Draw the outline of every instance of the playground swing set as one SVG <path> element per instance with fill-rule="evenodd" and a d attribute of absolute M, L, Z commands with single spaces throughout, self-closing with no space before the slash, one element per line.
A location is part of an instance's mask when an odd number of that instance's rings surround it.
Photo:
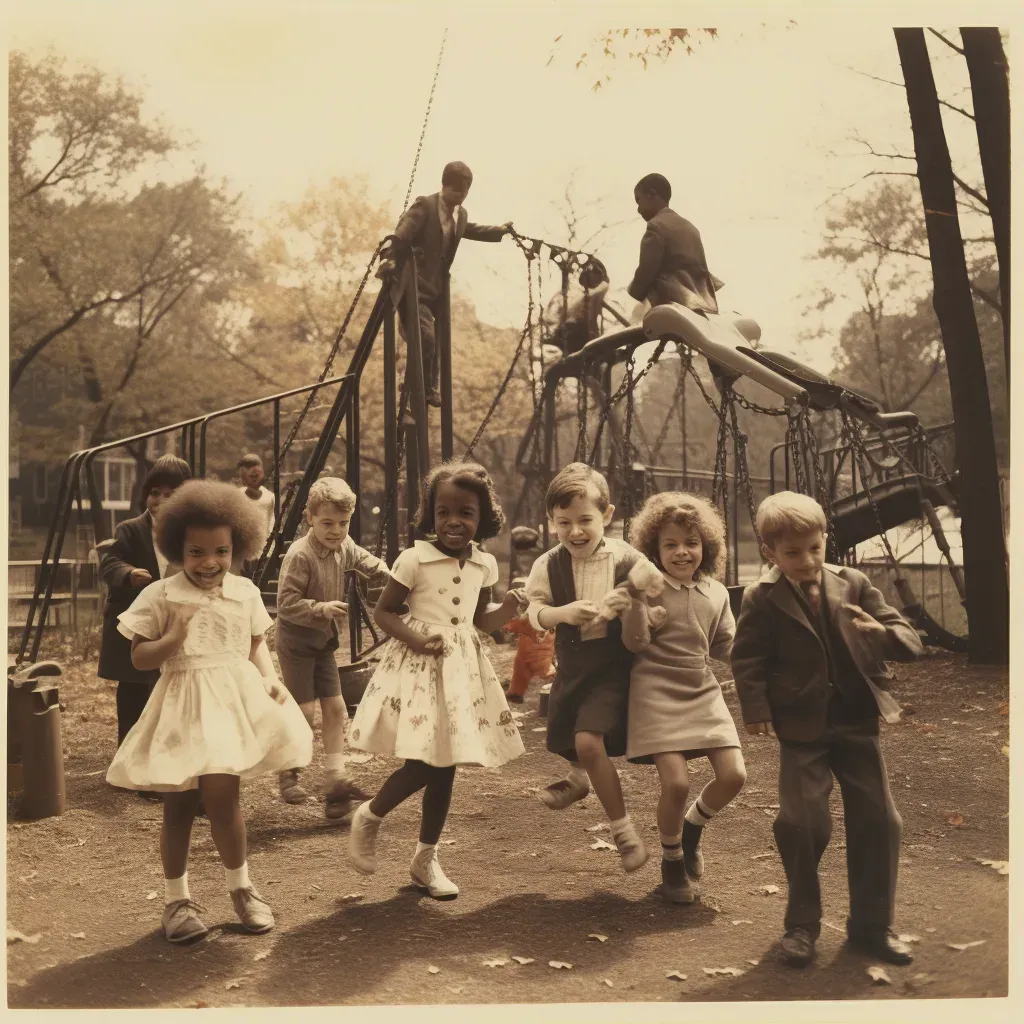
<path fill-rule="evenodd" d="M 543 507 L 544 490 L 560 466 L 559 431 L 569 390 L 575 390 L 575 458 L 603 471 L 627 524 L 645 498 L 666 480 L 684 489 L 710 477 L 710 499 L 721 508 L 727 527 L 727 583 L 735 611 L 742 595 L 739 556 L 739 506 L 745 504 L 756 540 L 754 495 L 748 464 L 748 439 L 739 426 L 738 409 L 786 421 L 785 439 L 770 451 L 769 488 L 807 492 L 823 505 L 829 525 L 829 559 L 855 565 L 865 542 L 880 542 L 904 613 L 929 644 L 964 652 L 968 641 L 945 628 L 917 597 L 887 533 L 910 522 L 931 533 L 962 603 L 965 593 L 964 579 L 936 509 L 944 506 L 957 516 L 958 478 L 944 467 L 931 442 L 941 428 L 925 429 L 912 411 L 884 412 L 875 403 L 784 354 L 759 348 L 760 329 L 754 320 L 733 314 L 703 315 L 677 304 L 656 305 L 633 327 L 606 301 L 601 309 L 618 324 L 570 354 L 545 362 L 545 323 L 533 313 L 539 303 L 544 255 L 560 274 L 562 337 L 567 313 L 569 281 L 597 257 L 511 232 L 527 263 L 527 314 L 508 368 L 463 457 L 471 458 L 519 368 L 532 396 L 533 413 L 519 444 L 515 464 L 524 481 L 508 526 L 541 524 L 546 547 L 549 540 Z M 205 473 L 207 425 L 215 419 L 268 404 L 273 407 L 275 523 L 253 576 L 272 612 L 281 559 L 298 532 L 310 487 L 321 476 L 344 424 L 347 481 L 360 494 L 360 383 L 378 335 L 383 347 L 384 494 L 375 543 L 376 553 L 391 564 L 400 552 L 400 505 L 406 509 L 405 545 L 414 541 L 413 519 L 421 482 L 430 469 L 431 448 L 419 326 L 415 251 L 390 234 L 372 255 L 315 383 L 75 453 L 66 462 L 36 584 L 9 679 L 9 700 L 30 706 L 29 694 L 52 690 L 60 666 L 37 661 L 65 537 L 76 504 L 81 518 L 86 496 L 95 517 L 99 508 L 91 468 L 98 453 L 162 434 L 178 434 L 181 455 L 197 475 Z M 344 337 L 383 249 L 390 243 L 411 327 L 400 384 L 392 289 L 381 286 L 344 374 L 331 376 Z M 668 352 L 679 362 L 676 389 L 654 444 L 648 443 L 636 414 L 637 388 Z M 440 368 L 439 448 L 442 461 L 454 457 L 449 280 L 446 276 L 438 309 L 436 334 Z M 353 573 L 348 580 L 350 661 L 341 671 L 365 677 L 382 638 L 374 626 L 363 587 Z M 686 392 L 691 382 L 717 423 L 714 467 L 700 470 L 687 465 Z M 301 474 L 281 489 L 280 470 L 320 392 L 333 387 L 335 395 Z M 838 416 L 839 444 L 820 451 L 810 414 Z M 308 397 L 284 440 L 280 440 L 281 401 L 302 393 Z M 758 405 L 735 390 L 740 380 L 751 381 L 783 401 L 781 406 Z M 675 420 L 683 461 L 678 468 L 657 465 Z M 410 195 L 440 67 L 442 45 L 409 187 Z M 9 716 L 9 751 L 20 730 L 30 713 Z M 44 714 L 60 715 L 53 694 L 34 698 Z M 358 504 L 349 529 L 358 543 L 365 536 Z M 718 396 L 710 394 L 695 364 L 704 359 Z M 53 737 L 36 745 L 52 752 Z M 614 388 L 615 369 L 625 366 Z M 642 462 L 637 440 L 647 449 Z M 654 344 L 642 358 L 639 349 Z"/>

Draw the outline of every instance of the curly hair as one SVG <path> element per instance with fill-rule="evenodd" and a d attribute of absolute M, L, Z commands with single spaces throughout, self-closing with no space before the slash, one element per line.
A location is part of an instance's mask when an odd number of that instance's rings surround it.
<path fill-rule="evenodd" d="M 648 498 L 638 515 L 633 519 L 630 527 L 629 542 L 663 570 L 659 555 L 659 533 L 669 523 L 695 529 L 701 538 L 702 559 L 694 575 L 695 580 L 704 576 L 719 578 L 724 570 L 726 557 L 725 525 L 720 513 L 710 502 L 699 496 L 683 492 L 664 492 Z"/>
<path fill-rule="evenodd" d="M 143 480 L 140 491 L 140 506 L 144 512 L 147 506 L 147 498 L 154 488 L 165 486 L 173 490 L 178 488 L 187 480 L 191 478 L 191 469 L 186 461 L 172 454 L 167 454 L 158 458 L 147 472 Z"/>
<path fill-rule="evenodd" d="M 308 495 L 306 509 L 311 516 L 317 515 L 321 507 L 326 504 L 331 504 L 350 514 L 354 512 L 357 502 L 356 496 L 346 481 L 339 477 L 324 476 L 315 481 L 311 487 Z"/>
<path fill-rule="evenodd" d="M 598 471 L 585 463 L 574 462 L 567 465 L 555 475 L 548 487 L 545 498 L 545 510 L 550 519 L 556 509 L 566 509 L 576 497 L 585 498 L 596 492 L 595 504 L 600 512 L 604 513 L 610 505 L 610 491 L 606 478 Z"/>
<path fill-rule="evenodd" d="M 487 470 L 478 463 L 456 459 L 441 464 L 434 468 L 423 481 L 415 527 L 425 535 L 435 535 L 435 508 L 437 488 L 443 482 L 449 482 L 478 496 L 480 507 L 480 522 L 474 539 L 479 543 L 498 535 L 505 523 L 505 517 Z"/>
<path fill-rule="evenodd" d="M 510 533 L 511 544 L 514 550 L 519 551 L 530 551 L 538 546 L 540 539 L 540 535 L 538 531 L 530 527 L 522 526 L 517 526 L 512 529 Z"/>
<path fill-rule="evenodd" d="M 231 530 L 233 557 L 247 559 L 259 554 L 263 543 L 265 527 L 262 516 L 255 503 L 246 497 L 241 489 L 233 485 L 213 480 L 202 479 L 185 482 L 161 506 L 156 526 L 156 544 L 168 560 L 179 564 L 183 561 L 186 533 L 189 527 L 208 528 L 226 526 Z"/>

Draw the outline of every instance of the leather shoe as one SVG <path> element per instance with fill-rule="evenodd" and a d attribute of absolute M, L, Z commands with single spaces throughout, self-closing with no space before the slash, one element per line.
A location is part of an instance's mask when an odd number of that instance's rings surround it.
<path fill-rule="evenodd" d="M 441 394 L 436 390 L 432 390 L 427 392 L 425 399 L 427 405 L 436 408 L 440 408 L 442 404 Z"/>
<path fill-rule="evenodd" d="M 780 942 L 780 950 L 786 962 L 793 966 L 807 966 L 814 959 L 816 939 L 808 929 L 800 927 L 795 927 L 787 931 Z"/>
<path fill-rule="evenodd" d="M 913 955 L 909 945 L 899 940 L 890 929 L 866 933 L 848 932 L 848 940 L 849 944 L 860 951 L 865 952 L 888 964 L 906 966 L 913 962 Z"/>

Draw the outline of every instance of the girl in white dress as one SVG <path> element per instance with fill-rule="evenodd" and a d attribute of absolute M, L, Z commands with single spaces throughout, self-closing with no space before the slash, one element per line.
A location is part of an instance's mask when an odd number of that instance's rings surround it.
<path fill-rule="evenodd" d="M 376 796 L 356 809 L 351 826 L 350 859 L 356 870 L 366 875 L 376 871 L 375 837 L 383 817 L 418 790 L 424 790 L 419 841 L 410 871 L 414 884 L 436 899 L 454 899 L 460 891 L 441 871 L 435 850 L 447 816 L 457 764 L 501 765 L 525 751 L 500 685 L 483 648 L 478 631 L 489 634 L 501 628 L 525 603 L 525 594 L 511 589 L 500 606 L 489 607 L 491 588 L 499 577 L 496 559 L 473 543 L 496 536 L 505 520 L 486 469 L 474 463 L 452 462 L 439 465 L 424 482 L 416 525 L 418 531 L 434 539 L 418 540 L 395 560 L 391 578 L 375 610 L 375 622 L 392 638 L 383 649 L 380 663 L 364 694 L 349 731 L 352 748 L 404 758 L 406 763 L 387 779 Z"/>
<path fill-rule="evenodd" d="M 119 748 L 107 773 L 107 781 L 118 787 L 164 793 L 164 811 L 160 845 L 165 881 L 164 933 L 171 943 L 197 939 L 207 932 L 188 888 L 187 864 L 193 821 L 201 795 L 217 849 L 224 865 L 228 891 L 243 926 L 252 933 L 266 932 L 275 924 L 269 905 L 250 883 L 246 859 L 246 833 L 239 802 L 240 779 L 308 764 L 312 755 L 312 733 L 297 704 L 279 682 L 262 635 L 272 623 L 254 583 L 229 571 L 234 556 L 257 554 L 262 529 L 257 508 L 236 487 L 218 482 L 196 481 L 185 483 L 162 505 L 155 541 L 167 560 L 183 565 L 181 574 L 152 583 L 119 618 L 119 630 L 132 641 L 132 662 L 138 670 L 160 669 L 160 676 L 146 708 Z"/>
<path fill-rule="evenodd" d="M 688 903 L 696 898 L 691 882 L 703 876 L 703 857 L 699 846 L 703 829 L 725 805 L 737 795 L 745 782 L 745 770 L 736 727 L 709 660 L 728 661 L 735 629 L 727 590 L 715 577 L 725 567 L 725 526 L 717 510 L 702 497 L 680 492 L 669 492 L 650 497 L 631 525 L 630 542 L 658 566 L 668 585 L 658 599 L 634 600 L 623 616 L 623 643 L 636 654 L 630 676 L 627 760 L 656 764 L 661 790 L 656 815 L 663 850 L 662 895 L 671 902 Z M 684 812 L 689 786 L 687 761 L 706 755 L 716 775 Z"/>

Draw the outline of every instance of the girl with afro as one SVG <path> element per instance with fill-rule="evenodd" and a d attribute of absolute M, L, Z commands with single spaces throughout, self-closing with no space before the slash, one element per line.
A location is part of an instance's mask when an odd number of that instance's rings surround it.
<path fill-rule="evenodd" d="M 634 601 L 623 615 L 623 642 L 635 655 L 630 681 L 627 757 L 631 762 L 655 764 L 661 781 L 657 820 L 662 846 L 662 895 L 671 902 L 690 903 L 696 897 L 691 883 L 702 876 L 704 867 L 700 844 L 703 828 L 740 792 L 746 777 L 737 730 L 709 661 L 728 661 L 736 628 L 727 590 L 717 579 L 725 565 L 725 527 L 717 510 L 703 498 L 678 491 L 652 495 L 631 525 L 629 542 L 659 567 L 667 585 L 660 597 Z M 706 755 L 716 775 L 684 812 L 689 789 L 687 761 Z"/>
<path fill-rule="evenodd" d="M 510 589 L 500 606 L 490 606 L 491 589 L 500 576 L 494 556 L 481 550 L 477 543 L 497 536 L 505 520 L 486 469 L 476 463 L 456 461 L 439 465 L 424 481 L 416 524 L 419 535 L 431 538 L 418 540 L 398 556 L 374 614 L 377 625 L 392 638 L 382 649 L 380 662 L 362 698 L 348 735 L 351 748 L 403 758 L 405 763 L 386 780 L 375 797 L 357 808 L 351 822 L 350 861 L 358 872 L 369 875 L 376 871 L 375 839 L 383 817 L 412 795 L 423 790 L 420 838 L 410 868 L 413 884 L 436 899 L 455 899 L 460 889 L 444 875 L 435 852 L 448 812 L 457 764 L 501 765 L 524 752 L 524 745 L 477 631 L 489 634 L 501 628 L 526 601 L 523 592 Z"/>
<path fill-rule="evenodd" d="M 268 931 L 275 924 L 269 905 L 250 883 L 246 858 L 246 830 L 239 803 L 240 780 L 310 763 L 313 736 L 299 708 L 277 678 L 263 635 L 272 622 L 254 583 L 230 572 L 233 559 L 256 554 L 263 534 L 258 510 L 237 487 L 219 482 L 187 481 L 162 504 L 156 528 L 156 545 L 166 559 L 182 567 L 180 574 L 152 582 L 119 617 L 119 631 L 131 641 L 131 658 L 136 669 L 161 671 L 152 697 L 117 752 L 107 774 L 107 781 L 119 787 L 163 793 L 163 823 L 160 845 L 165 887 L 164 934 L 174 944 L 196 939 L 208 932 L 189 890 L 187 866 L 193 820 L 202 797 L 214 842 L 224 865 L 228 892 L 243 927 L 254 934 Z"/>

